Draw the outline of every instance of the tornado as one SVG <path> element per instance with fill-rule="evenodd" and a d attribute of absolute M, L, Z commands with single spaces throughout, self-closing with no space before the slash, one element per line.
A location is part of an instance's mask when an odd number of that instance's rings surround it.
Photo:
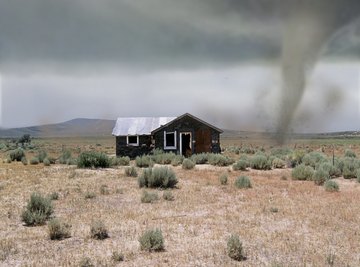
<path fill-rule="evenodd" d="M 360 1 L 350 0 L 306 0 L 302 1 L 290 1 L 288 8 L 289 12 L 286 18 L 282 47 L 282 86 L 277 130 L 279 143 L 283 143 L 289 131 L 290 124 L 305 91 L 307 79 L 314 67 L 326 44 L 331 38 L 335 34 L 344 27 L 352 22 L 359 17 L 360 11 Z"/>

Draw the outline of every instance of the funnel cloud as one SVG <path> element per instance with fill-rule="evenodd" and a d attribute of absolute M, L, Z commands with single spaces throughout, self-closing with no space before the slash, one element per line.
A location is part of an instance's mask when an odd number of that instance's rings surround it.
<path fill-rule="evenodd" d="M 360 3 L 357 1 L 298 1 L 292 8 L 289 13 L 288 19 L 283 41 L 282 64 L 283 85 L 281 99 L 281 106 L 279 120 L 278 131 L 280 134 L 280 142 L 283 136 L 287 131 L 295 111 L 303 95 L 306 84 L 307 76 L 309 76 L 319 56 L 322 49 L 324 49 L 326 42 L 342 28 L 358 18 L 360 10 Z"/>

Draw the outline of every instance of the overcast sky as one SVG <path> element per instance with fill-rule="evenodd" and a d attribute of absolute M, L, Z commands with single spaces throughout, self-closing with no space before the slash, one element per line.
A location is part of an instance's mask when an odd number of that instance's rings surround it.
<path fill-rule="evenodd" d="M 242 130 L 274 130 L 279 109 L 279 96 L 282 83 L 281 72 L 281 51 L 283 34 L 293 1 L 274 0 L 101 0 L 0 0 L 0 73 L 1 127 L 16 127 L 59 122 L 81 117 L 114 119 L 121 116 L 176 116 L 188 112 L 200 117 L 220 127 Z M 309 132 L 351 130 L 360 130 L 360 40 L 360 24 L 357 16 L 360 12 L 360 6 L 357 0 L 333 0 L 337 9 L 324 10 L 336 18 L 336 23 L 341 24 L 343 17 L 350 18 L 343 27 L 339 27 L 325 44 L 313 72 L 309 72 L 309 77 L 305 94 L 297 110 L 291 128 L 298 132 Z"/>

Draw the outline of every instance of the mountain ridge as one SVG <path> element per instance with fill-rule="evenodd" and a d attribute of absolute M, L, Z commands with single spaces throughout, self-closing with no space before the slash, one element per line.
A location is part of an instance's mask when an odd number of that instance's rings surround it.
<path fill-rule="evenodd" d="M 34 126 L 14 128 L 4 129 L 0 129 L 0 137 L 5 138 L 14 138 L 19 137 L 25 134 L 29 134 L 33 137 L 63 137 L 86 136 L 111 136 L 112 130 L 115 124 L 116 120 L 98 119 L 80 118 L 76 118 L 63 122 L 59 123 L 49 124 Z"/>

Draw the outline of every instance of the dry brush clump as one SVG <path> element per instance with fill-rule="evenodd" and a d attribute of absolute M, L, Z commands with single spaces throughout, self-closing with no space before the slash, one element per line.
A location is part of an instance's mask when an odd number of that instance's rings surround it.
<path fill-rule="evenodd" d="M 124 257 L 125 258 L 123 253 L 116 251 L 114 251 L 111 258 L 112 258 L 112 260 L 116 262 L 120 262 L 124 261 Z"/>
<path fill-rule="evenodd" d="M 129 166 L 130 162 L 130 158 L 127 156 L 123 156 L 125 157 L 114 157 L 110 159 L 110 165 L 113 166 Z"/>
<path fill-rule="evenodd" d="M 312 178 L 315 184 L 318 185 L 323 185 L 326 181 L 330 179 L 329 173 L 322 169 L 319 169 L 315 171 Z"/>
<path fill-rule="evenodd" d="M 235 179 L 235 186 L 240 189 L 243 189 L 252 188 L 252 186 L 250 178 L 247 176 L 240 176 Z"/>
<path fill-rule="evenodd" d="M 152 229 L 154 230 L 149 230 L 143 233 L 139 240 L 140 245 L 140 249 L 143 250 L 151 252 L 159 252 L 164 250 L 165 249 L 164 240 L 161 229 Z"/>
<path fill-rule="evenodd" d="M 60 220 L 60 219 L 55 218 L 53 219 L 52 219 L 48 222 L 48 226 L 49 236 L 51 240 L 60 240 L 71 237 L 71 225 Z"/>
<path fill-rule="evenodd" d="M 138 175 L 138 173 L 136 167 L 132 166 L 131 167 L 127 167 L 125 168 L 125 172 L 126 176 L 131 177 L 137 177 Z"/>
<path fill-rule="evenodd" d="M 148 168 L 153 166 L 154 164 L 153 160 L 152 160 L 151 156 L 147 155 L 142 155 L 144 156 L 139 156 L 135 158 L 135 163 L 137 167 L 142 168 Z"/>
<path fill-rule="evenodd" d="M 144 187 L 155 188 L 174 188 L 178 182 L 175 172 L 171 169 L 171 168 L 163 166 L 165 167 L 157 167 L 145 169 L 138 179 L 138 183 L 140 188 Z"/>
<path fill-rule="evenodd" d="M 77 163 L 78 168 L 106 168 L 110 167 L 110 158 L 104 153 L 92 151 L 85 151 L 80 154 Z"/>
<path fill-rule="evenodd" d="M 225 173 L 224 173 L 219 176 L 219 180 L 221 185 L 226 185 L 228 182 L 228 175 Z"/>
<path fill-rule="evenodd" d="M 194 168 L 195 166 L 195 162 L 194 162 L 190 159 L 184 159 L 182 163 L 182 168 L 186 170 L 189 170 Z"/>
<path fill-rule="evenodd" d="M 108 231 L 103 221 L 99 220 L 95 220 L 94 222 L 93 220 L 90 226 L 90 234 L 91 238 L 101 240 L 103 240 L 110 237 L 109 236 Z"/>
<path fill-rule="evenodd" d="M 253 156 L 250 161 L 250 166 L 252 169 L 261 170 L 270 170 L 271 168 L 271 162 L 267 156 L 265 155 L 259 154 Z"/>
<path fill-rule="evenodd" d="M 175 198 L 174 197 L 171 191 L 167 190 L 163 192 L 163 199 L 167 201 L 174 201 Z"/>
<path fill-rule="evenodd" d="M 299 164 L 301 165 L 298 165 L 294 168 L 293 168 L 291 173 L 294 180 L 312 180 L 313 175 L 314 171 L 314 169 L 313 168 L 309 166 L 305 166 L 304 164 Z"/>
<path fill-rule="evenodd" d="M 23 149 L 21 148 L 17 148 L 17 149 L 10 151 L 9 156 L 10 160 L 13 161 L 21 161 L 24 156 L 25 158 L 25 153 Z"/>
<path fill-rule="evenodd" d="M 144 203 L 152 203 L 160 199 L 159 198 L 159 197 L 157 193 L 155 192 L 149 192 L 145 190 L 142 193 L 141 198 L 141 202 Z"/>
<path fill-rule="evenodd" d="M 239 171 L 237 170 L 245 171 L 247 169 L 248 163 L 246 160 L 241 159 L 239 160 L 235 163 L 234 163 L 232 167 L 234 171 Z"/>
<path fill-rule="evenodd" d="M 337 183 L 336 182 L 336 181 L 331 180 L 327 180 L 324 184 L 325 190 L 329 192 L 337 192 L 339 191 L 339 187 Z"/>
<path fill-rule="evenodd" d="M 51 200 L 49 198 L 45 197 L 38 193 L 32 193 L 30 197 L 30 199 L 26 207 L 23 211 L 21 215 L 22 221 L 28 226 L 32 226 L 41 225 L 45 224 L 46 220 L 48 220 L 52 214 L 53 214 L 54 210 Z"/>
<path fill-rule="evenodd" d="M 246 257 L 244 255 L 242 243 L 240 240 L 239 236 L 237 235 L 232 234 L 228 239 L 227 244 L 227 253 L 230 258 L 237 261 L 241 261 L 246 259 Z"/>

